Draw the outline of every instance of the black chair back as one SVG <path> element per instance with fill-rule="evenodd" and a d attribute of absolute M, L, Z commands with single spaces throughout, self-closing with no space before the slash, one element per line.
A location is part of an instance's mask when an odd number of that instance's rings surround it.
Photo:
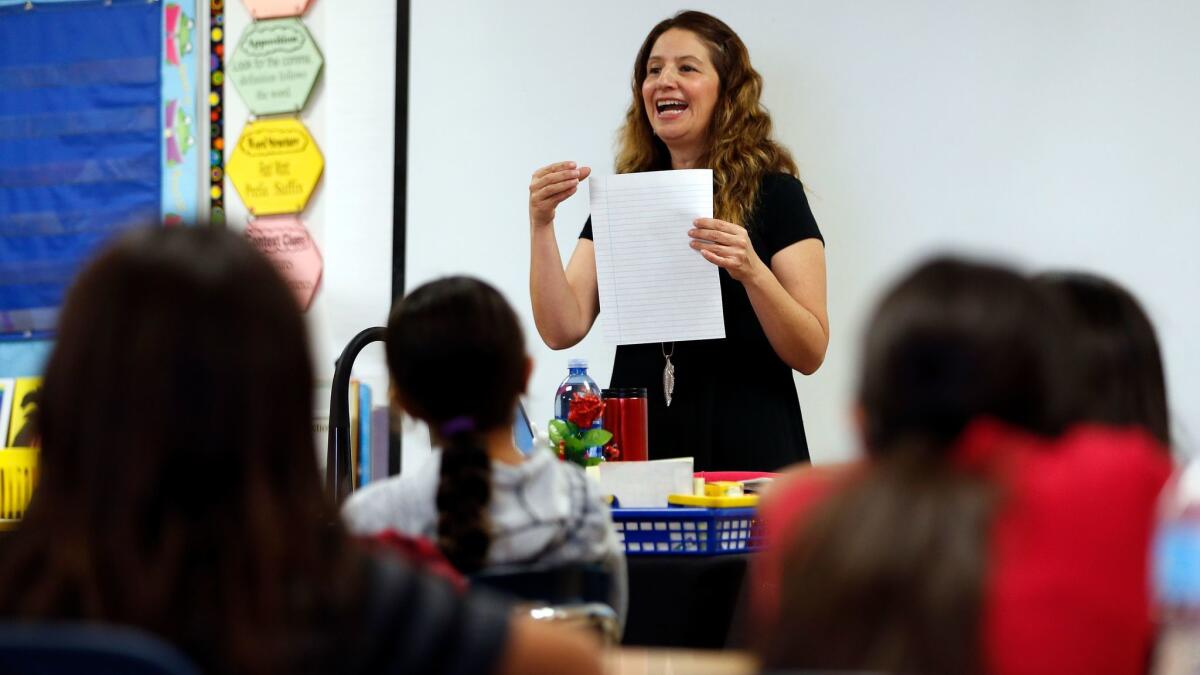
<path fill-rule="evenodd" d="M 350 377 L 354 361 L 364 346 L 376 341 L 385 341 L 387 330 L 383 327 L 373 327 L 362 330 L 350 340 L 336 362 L 331 390 L 326 469 L 326 489 L 339 505 L 353 490 L 353 473 L 356 469 L 351 462 L 349 396 Z"/>

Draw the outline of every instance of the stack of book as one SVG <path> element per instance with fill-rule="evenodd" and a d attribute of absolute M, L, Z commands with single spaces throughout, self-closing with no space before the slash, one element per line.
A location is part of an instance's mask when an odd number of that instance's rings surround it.
<path fill-rule="evenodd" d="M 357 489 L 374 481 L 388 477 L 388 442 L 390 427 L 389 408 L 385 405 L 376 405 L 377 400 L 370 386 L 356 379 L 350 381 L 349 398 L 351 462 L 353 469 L 353 488 Z M 314 399 L 314 420 L 313 425 L 314 441 L 321 470 L 325 470 L 330 422 L 329 417 L 329 386 L 317 387 Z"/>

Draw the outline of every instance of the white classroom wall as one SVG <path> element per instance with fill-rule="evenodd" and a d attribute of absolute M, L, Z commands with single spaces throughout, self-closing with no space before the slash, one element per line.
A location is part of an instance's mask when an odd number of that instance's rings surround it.
<path fill-rule="evenodd" d="M 325 162 L 323 178 L 301 216 L 322 255 L 324 269 L 321 285 L 307 315 L 318 381 L 315 406 L 328 410 L 328 388 L 335 361 L 348 341 L 361 329 L 385 324 L 391 300 L 395 103 L 396 3 L 379 0 L 316 0 L 301 18 L 324 57 L 323 72 L 300 117 L 322 151 Z M 366 347 L 355 362 L 354 375 L 372 387 L 376 404 L 383 404 L 388 380 L 381 344 Z M 226 162 L 248 117 L 246 106 L 230 80 L 225 80 Z M 225 2 L 225 54 L 228 61 L 251 18 L 242 1 Z M 227 218 L 230 228 L 244 229 L 248 212 L 227 177 L 225 181 Z"/>
<path fill-rule="evenodd" d="M 706 1 L 688 6 L 717 14 L 740 33 L 766 83 L 764 98 L 780 139 L 793 150 L 827 244 L 832 339 L 826 362 L 815 376 L 796 378 L 814 460 L 829 461 L 853 456 L 856 446 L 847 411 L 852 402 L 860 327 L 883 287 L 904 270 L 934 252 L 957 251 L 1007 259 L 1029 269 L 1071 266 L 1112 276 L 1140 296 L 1161 332 L 1177 434 L 1186 450 L 1200 439 L 1200 314 L 1196 310 L 1200 213 L 1200 139 L 1194 115 L 1200 108 L 1199 2 L 1180 0 L 1145 3 L 1019 0 L 970 3 L 871 0 L 857 3 L 759 0 L 754 2 Z M 533 419 L 549 419 L 554 389 L 565 374 L 567 357 L 586 356 L 600 385 L 607 384 L 614 350 L 595 334 L 573 349 L 554 353 L 540 342 L 533 327 L 528 291 L 527 185 L 534 168 L 568 158 L 611 173 L 613 137 L 629 101 L 628 84 L 635 52 L 652 24 L 684 7 L 657 0 L 581 4 L 534 0 L 503 4 L 486 0 L 414 0 L 412 14 L 407 256 L 407 286 L 455 272 L 479 275 L 501 288 L 522 317 L 536 365 L 528 400 Z M 560 208 L 556 232 L 565 261 L 587 214 L 585 189 Z M 427 451 L 427 433 L 410 428 L 405 436 L 405 467 Z M 356 111 L 341 105 L 324 113 L 322 147 L 336 136 L 331 121 Z M 326 250 L 327 265 L 345 263 L 354 253 L 347 245 Z M 321 197 L 327 219 L 333 216 L 331 180 Z M 329 21 L 333 2 L 318 1 L 315 8 Z"/>

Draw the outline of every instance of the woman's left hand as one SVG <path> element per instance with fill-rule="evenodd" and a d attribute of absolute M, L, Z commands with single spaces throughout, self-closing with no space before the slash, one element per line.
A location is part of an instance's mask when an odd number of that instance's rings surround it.
<path fill-rule="evenodd" d="M 755 275 L 768 270 L 753 248 L 747 230 L 742 226 L 717 219 L 707 218 L 699 218 L 693 221 L 694 226 L 687 234 L 693 239 L 689 244 L 711 263 L 727 270 L 731 277 L 744 283 Z"/>

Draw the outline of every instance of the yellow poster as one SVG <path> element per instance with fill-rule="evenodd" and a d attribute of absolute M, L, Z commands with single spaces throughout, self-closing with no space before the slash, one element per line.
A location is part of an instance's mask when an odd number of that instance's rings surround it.
<path fill-rule="evenodd" d="M 33 421 L 38 405 L 41 393 L 42 381 L 41 377 L 17 378 L 13 392 L 13 403 L 10 422 L 8 442 L 8 447 L 32 447 L 35 441 L 35 434 Z"/>
<path fill-rule="evenodd" d="M 226 172 L 248 210 L 255 215 L 265 215 L 301 212 L 315 189 L 323 170 L 323 156 L 309 132 L 297 118 L 258 120 L 246 125 L 227 163 Z"/>

